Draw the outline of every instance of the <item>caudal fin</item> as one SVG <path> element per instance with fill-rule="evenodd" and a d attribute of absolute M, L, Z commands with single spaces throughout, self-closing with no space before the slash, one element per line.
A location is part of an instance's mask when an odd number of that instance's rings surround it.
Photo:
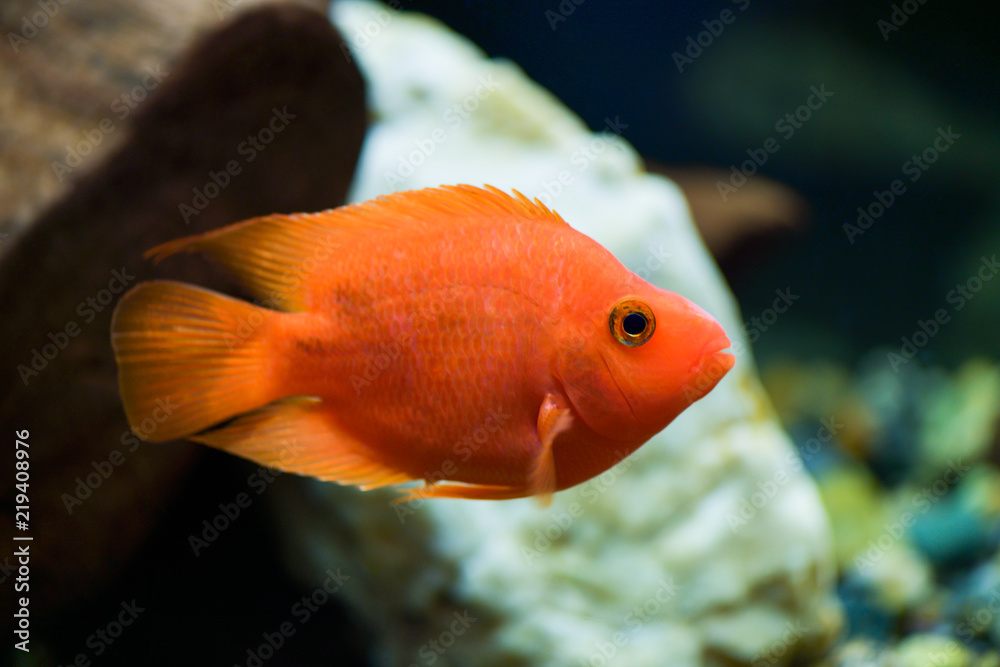
<path fill-rule="evenodd" d="M 262 406 L 279 397 L 271 385 L 267 335 L 271 318 L 281 314 L 195 286 L 171 281 L 154 281 L 140 284 L 122 297 L 115 310 L 112 321 L 112 344 L 118 365 L 120 391 L 127 418 L 133 431 L 144 440 L 162 442 L 198 433 L 220 422 Z"/>

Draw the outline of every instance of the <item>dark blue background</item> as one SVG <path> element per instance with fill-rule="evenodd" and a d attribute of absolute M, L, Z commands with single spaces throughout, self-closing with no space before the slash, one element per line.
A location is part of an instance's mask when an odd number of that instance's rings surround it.
<path fill-rule="evenodd" d="M 868 91 L 865 97 L 842 90 L 759 171 L 799 190 L 814 207 L 811 229 L 778 257 L 730 277 L 747 319 L 770 305 L 775 289 L 789 286 L 802 297 L 779 335 L 761 337 L 758 354 L 801 346 L 801 355 L 855 358 L 876 345 L 894 345 L 943 304 L 954 283 L 971 275 L 962 263 L 999 249 L 984 242 L 984 227 L 997 227 L 997 94 L 1000 77 L 993 40 L 999 14 L 992 3 L 906 2 L 915 12 L 885 40 L 877 22 L 891 18 L 894 2 L 748 2 L 691 2 L 530 1 L 514 3 L 411 0 L 401 6 L 433 14 L 480 45 L 489 55 L 511 58 L 597 130 L 608 115 L 630 124 L 624 135 L 645 157 L 671 165 L 707 164 L 727 169 L 775 133 L 774 121 L 806 100 L 809 82 L 851 81 L 851 91 Z M 856 209 L 901 176 L 901 164 L 931 144 L 938 126 L 954 125 L 963 138 L 914 184 L 905 179 L 908 190 L 863 236 L 850 245 L 842 226 L 857 219 Z M 923 352 L 927 362 L 955 363 L 974 351 L 1000 353 L 995 337 L 986 332 L 948 348 L 943 336 Z M 672 57 L 727 8 L 737 17 L 680 73 Z M 993 132 L 977 133 L 964 120 L 972 114 Z M 819 333 L 810 337 L 791 335 L 796 327 Z M 561 9 L 568 15 L 562 22 L 551 20 Z M 984 296 L 996 302 L 1000 287 Z"/>

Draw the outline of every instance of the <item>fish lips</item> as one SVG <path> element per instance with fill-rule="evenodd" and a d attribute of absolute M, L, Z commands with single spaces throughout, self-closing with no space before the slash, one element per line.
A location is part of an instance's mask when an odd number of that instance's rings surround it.
<path fill-rule="evenodd" d="M 736 360 L 733 354 L 726 351 L 732 344 L 725 334 L 707 340 L 704 345 L 692 370 L 692 393 L 695 401 L 710 392 L 734 365 Z"/>

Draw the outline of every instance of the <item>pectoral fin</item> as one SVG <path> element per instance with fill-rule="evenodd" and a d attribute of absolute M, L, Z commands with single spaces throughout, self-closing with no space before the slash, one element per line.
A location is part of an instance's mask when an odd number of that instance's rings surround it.
<path fill-rule="evenodd" d="M 573 422 L 572 410 L 562 397 L 549 393 L 542 402 L 537 422 L 537 433 L 541 448 L 533 464 L 529 477 L 529 494 L 536 496 L 542 506 L 548 506 L 557 487 L 555 464 L 553 452 L 553 444 L 556 437 L 570 428 Z"/>

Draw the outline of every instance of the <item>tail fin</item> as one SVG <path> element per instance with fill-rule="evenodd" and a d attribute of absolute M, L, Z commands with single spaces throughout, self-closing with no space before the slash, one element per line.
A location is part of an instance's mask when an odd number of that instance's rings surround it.
<path fill-rule="evenodd" d="M 117 306 L 112 319 L 112 342 L 119 370 L 119 385 L 125 412 L 132 430 L 144 440 L 160 442 L 192 435 L 222 421 L 262 406 L 279 397 L 269 382 L 268 334 L 270 319 L 279 313 L 193 286 L 171 281 L 154 281 L 141 284 L 124 295 Z"/>

